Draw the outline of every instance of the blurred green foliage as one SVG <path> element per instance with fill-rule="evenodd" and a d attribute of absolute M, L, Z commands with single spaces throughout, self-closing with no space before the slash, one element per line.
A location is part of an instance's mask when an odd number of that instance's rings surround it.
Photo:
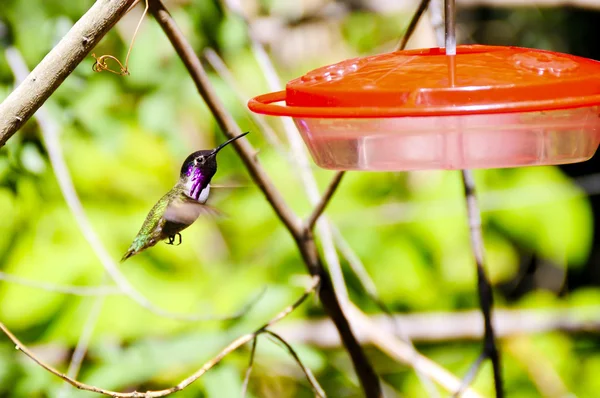
<path fill-rule="evenodd" d="M 297 280 L 306 272 L 294 244 L 232 150 L 221 153 L 215 184 L 243 184 L 242 188 L 215 190 L 211 202 L 228 216 L 220 219 L 203 219 L 184 232 L 181 247 L 160 244 L 120 266 L 131 283 L 158 306 L 177 313 L 233 314 L 266 286 L 266 294 L 240 323 L 185 323 L 155 316 L 123 296 L 106 296 L 80 380 L 106 388 L 142 390 L 169 386 L 191 373 L 235 337 L 256 327 L 297 297 L 302 292 Z M 61 127 L 61 142 L 73 181 L 87 214 L 99 236 L 115 259 L 127 248 L 153 203 L 174 184 L 182 160 L 195 149 L 212 147 L 224 139 L 182 65 L 157 25 L 149 17 L 143 24 L 130 60 L 131 77 L 92 73 L 93 58 L 88 57 L 53 95 L 46 108 Z M 384 301 L 395 311 L 450 311 L 477 307 L 474 270 L 458 172 L 414 172 L 409 174 L 350 173 L 327 211 L 371 273 Z M 600 292 L 595 289 L 569 289 L 563 278 L 568 269 L 586 264 L 593 235 L 593 217 L 586 195 L 556 167 L 478 171 L 489 273 L 498 290 L 497 305 L 518 308 L 578 308 L 600 305 Z M 96 285 L 102 282 L 102 267 L 78 228 L 63 199 L 35 121 L 31 121 L 0 150 L 0 270 L 21 277 L 60 284 Z M 61 369 L 66 369 L 69 355 L 79 338 L 95 298 L 64 295 L 9 283 L 0 283 L 0 319 Z M 200 55 L 207 45 L 222 53 L 244 92 L 256 94 L 268 91 L 261 72 L 249 49 L 243 22 L 210 0 L 194 0 L 172 6 L 174 16 Z M 2 0 L 0 18 L 12 29 L 14 44 L 33 68 L 93 1 Z M 526 345 L 577 397 L 594 397 L 599 390 L 600 350 L 598 337 L 570 335 L 556 332 L 533 336 Z M 232 90 L 215 75 L 211 75 L 219 94 L 260 152 L 259 157 L 297 213 L 305 215 L 310 209 L 296 175 L 285 160 L 266 144 Z M 311 396 L 310 389 L 295 364 L 281 348 L 261 338 L 251 384 L 252 396 Z M 2 337 L 0 347 L 0 390 L 4 397 L 56 397 L 63 383 L 15 352 Z M 410 16 L 354 12 L 344 17 L 338 27 L 348 57 L 394 42 Z M 357 396 L 356 384 L 348 358 L 341 349 L 323 349 L 295 344 L 299 354 L 333 397 Z M 234 353 L 177 397 L 238 397 L 249 349 Z M 424 354 L 461 376 L 480 352 L 475 341 L 418 345 Z M 376 367 L 387 383 L 406 397 L 424 397 L 423 386 L 412 370 L 369 348 Z M 509 397 L 537 397 L 541 394 L 520 356 L 507 349 L 503 359 Z M 541 284 L 517 297 L 509 293 L 523 276 L 523 258 L 541 258 L 560 275 L 554 284 Z M 129 15 L 107 36 L 94 52 L 124 57 L 137 17 Z M 289 79 L 310 68 L 334 61 L 332 54 L 317 53 L 292 67 L 282 68 L 282 75 Z M 345 272 L 354 301 L 368 312 L 377 312 L 349 271 Z M 0 53 L 0 100 L 10 93 L 14 77 Z M 324 312 L 310 301 L 289 317 L 297 319 L 321 318 Z M 486 365 L 474 387 L 486 395 L 493 391 L 490 368 Z M 320 185 L 325 186 L 332 172 L 314 169 Z M 285 6 L 272 1 L 261 4 L 266 11 Z M 544 37 L 525 44 L 549 46 Z M 69 389 L 69 396 L 82 397 L 91 395 Z M 402 206 L 383 206 L 401 201 Z M 279 130 L 279 121 L 269 120 Z"/>

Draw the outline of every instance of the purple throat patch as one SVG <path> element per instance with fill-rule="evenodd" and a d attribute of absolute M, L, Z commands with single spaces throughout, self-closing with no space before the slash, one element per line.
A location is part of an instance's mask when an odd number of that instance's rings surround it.
<path fill-rule="evenodd" d="M 186 174 L 189 178 L 191 175 L 192 185 L 189 194 L 189 196 L 196 200 L 198 200 L 201 192 L 205 186 L 205 177 L 200 169 L 191 165 L 188 170 Z"/>

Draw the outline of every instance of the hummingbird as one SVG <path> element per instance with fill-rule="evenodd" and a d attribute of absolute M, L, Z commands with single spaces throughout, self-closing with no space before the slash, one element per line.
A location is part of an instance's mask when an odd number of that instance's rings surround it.
<path fill-rule="evenodd" d="M 153 246 L 161 240 L 168 239 L 167 243 L 173 245 L 177 236 L 181 245 L 181 236 L 180 232 L 189 226 L 204 212 L 215 212 L 206 204 L 210 191 L 210 182 L 217 169 L 216 155 L 225 146 L 249 133 L 248 131 L 228 140 L 212 150 L 199 150 L 189 155 L 185 160 L 181 168 L 179 179 L 173 188 L 160 199 L 149 212 L 141 228 L 129 248 L 123 256 L 121 262 L 146 249 Z"/>

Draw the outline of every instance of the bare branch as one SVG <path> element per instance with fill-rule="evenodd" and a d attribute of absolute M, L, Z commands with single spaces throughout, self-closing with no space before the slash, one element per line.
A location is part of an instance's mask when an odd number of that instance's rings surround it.
<path fill-rule="evenodd" d="M 468 386 L 472 384 L 482 364 L 487 357 L 486 353 L 482 352 L 471 366 L 466 374 L 463 379 L 460 386 L 457 391 L 453 394 L 453 398 L 461 397 L 464 391 Z"/>
<path fill-rule="evenodd" d="M 238 140 L 233 144 L 252 177 L 263 193 L 280 219 L 292 235 L 307 267 L 312 275 L 320 278 L 321 284 L 319 295 L 324 308 L 335 323 L 346 348 L 352 359 L 353 364 L 365 393 L 367 397 L 381 397 L 381 388 L 378 378 L 354 335 L 333 288 L 331 281 L 322 264 L 312 234 L 303 233 L 301 223 L 297 217 L 286 204 L 257 159 L 254 151 L 247 140 Z M 164 31 L 182 60 L 195 83 L 199 92 L 207 104 L 221 128 L 229 138 L 242 132 L 218 98 L 202 65 L 186 38 L 185 38 L 160 0 L 151 0 L 149 9 Z"/>
<path fill-rule="evenodd" d="M 67 372 L 68 377 L 75 379 L 77 377 L 86 354 L 95 328 L 101 313 L 102 307 L 104 303 L 104 297 L 99 297 L 93 300 L 91 311 L 87 314 L 87 318 L 77 344 L 71 358 Z M 58 392 L 58 398 L 67 397 L 69 384 L 65 383 Z M 107 275 L 105 273 L 103 280 L 107 279 Z"/>
<path fill-rule="evenodd" d="M 240 102 L 246 104 L 251 97 L 241 92 L 235 78 L 221 57 L 211 48 L 206 48 L 203 53 L 204 58 L 208 61 L 211 66 L 229 87 L 233 88 L 234 93 Z M 262 116 L 253 112 L 249 112 L 250 117 L 260 129 L 269 143 L 278 151 L 283 154 L 286 152 L 285 148 L 270 125 L 266 122 Z"/>
<path fill-rule="evenodd" d="M 501 370 L 500 356 L 495 339 L 494 327 L 492 321 L 493 294 L 491 284 L 486 274 L 484 262 L 484 248 L 481 224 L 481 214 L 476 195 L 476 186 L 472 170 L 461 170 L 462 183 L 466 202 L 469 231 L 472 249 L 477 271 L 477 283 L 480 306 L 484 321 L 483 353 L 481 358 L 476 361 L 457 391 L 456 396 L 460 396 L 460 392 L 468 385 L 477 373 L 484 359 L 488 358 L 492 361 L 496 398 L 504 398 L 504 393 Z M 455 8 L 455 0 L 435 0 L 430 7 L 431 18 L 439 47 L 456 43 L 451 41 L 445 42 L 450 39 L 449 33 L 454 34 L 455 26 L 455 15 L 451 13 Z M 441 25 L 442 10 L 445 10 L 445 24 Z"/>
<path fill-rule="evenodd" d="M 20 85 L 0 104 L 0 148 L 25 123 L 75 68 L 79 64 L 129 8 L 135 0 L 97 0 L 93 5 L 70 30 L 67 34 L 46 56 Z"/>
<path fill-rule="evenodd" d="M 477 270 L 477 277 L 480 305 L 484 320 L 484 339 L 483 356 L 491 360 L 493 367 L 494 379 L 496 390 L 496 398 L 502 398 L 504 395 L 502 381 L 500 358 L 495 339 L 495 335 L 492 320 L 493 294 L 491 284 L 485 272 L 484 257 L 484 248 L 482 231 L 481 226 L 481 217 L 477 201 L 475 183 L 472 170 L 461 170 L 462 178 L 467 206 L 471 243 L 476 264 Z M 482 362 L 478 361 L 475 367 L 470 371 L 461 388 L 470 383 L 469 379 L 471 372 L 476 373 Z"/>
<path fill-rule="evenodd" d="M 252 341 L 252 345 L 250 354 L 249 363 L 247 369 L 245 373 L 244 379 L 242 387 L 242 392 L 241 394 L 242 398 L 245 398 L 246 396 L 247 391 L 251 374 L 253 367 L 256 350 L 257 345 L 258 341 L 258 336 L 256 336 Z"/>
<path fill-rule="evenodd" d="M 416 28 L 419 21 L 429 5 L 430 0 L 420 0 L 419 6 L 413 15 L 405 33 L 399 42 L 394 51 L 404 50 L 410 38 L 414 32 Z"/>
<path fill-rule="evenodd" d="M 292 171 L 297 173 L 312 206 L 317 205 L 321 197 L 316 180 L 311 170 L 306 148 L 291 117 L 281 117 L 279 119 L 283 125 L 284 132 L 290 145 L 293 156 L 289 159 L 294 165 Z M 267 82 L 268 87 L 273 91 L 281 90 L 281 81 L 275 67 L 264 46 L 258 39 L 253 27 L 243 13 L 239 0 L 221 0 L 225 8 L 245 21 L 247 34 L 250 40 L 250 44 L 253 55 L 260 67 Z M 326 219 L 318 223 L 318 230 L 322 245 L 325 259 L 332 279 L 335 293 L 342 306 L 348 299 L 348 294 L 339 259 L 333 240 L 329 223 Z"/>
<path fill-rule="evenodd" d="M 288 351 L 302 370 L 314 391 L 317 396 L 322 398 L 326 398 L 326 394 L 310 370 L 305 366 L 301 360 L 298 355 L 289 343 L 279 335 L 271 330 L 265 329 L 263 332 L 273 337 L 283 344 Z"/>
<path fill-rule="evenodd" d="M 381 299 L 377 291 L 377 288 L 373 280 L 368 273 L 363 263 L 343 236 L 337 226 L 332 225 L 332 231 L 335 243 L 342 256 L 348 263 L 367 295 L 382 311 L 387 312 L 384 308 L 388 308 Z"/>
<path fill-rule="evenodd" d="M 39 289 L 51 292 L 65 294 L 80 296 L 93 296 L 116 295 L 121 295 L 124 293 L 121 290 L 115 287 L 107 286 L 85 286 L 65 285 L 61 285 L 45 282 L 28 279 L 13 275 L 0 271 L 0 280 L 32 288 Z"/>
<path fill-rule="evenodd" d="M 205 101 L 225 135 L 229 138 L 242 134 L 241 130 L 219 99 L 201 63 L 193 49 L 176 24 L 169 13 L 161 2 L 156 0 L 150 0 L 150 11 L 153 15 L 171 42 L 176 51 L 188 70 L 200 94 Z M 274 185 L 255 155 L 256 151 L 247 140 L 236 140 L 232 144 L 240 156 L 249 172 L 272 206 L 279 218 L 289 230 L 297 233 L 300 229 L 300 223 L 298 219 L 285 202 L 283 198 Z"/>
<path fill-rule="evenodd" d="M 15 344 L 15 348 L 21 351 L 41 367 L 75 387 L 81 390 L 95 392 L 115 398 L 153 398 L 166 396 L 184 389 L 198 379 L 223 359 L 227 355 L 248 342 L 256 338 L 256 336 L 288 315 L 305 301 L 316 288 L 319 283 L 319 277 L 313 277 L 312 281 L 300 298 L 280 312 L 268 322 L 254 332 L 239 337 L 231 343 L 194 373 L 183 380 L 178 384 L 170 388 L 161 390 L 141 392 L 136 391 L 125 393 L 108 390 L 80 382 L 60 372 L 40 359 L 17 338 L 4 324 L 0 322 L 0 330 Z"/>
<path fill-rule="evenodd" d="M 308 218 L 305 225 L 305 230 L 312 230 L 315 224 L 327 206 L 340 183 L 345 173 L 338 171 L 334 176 L 320 200 Z"/>

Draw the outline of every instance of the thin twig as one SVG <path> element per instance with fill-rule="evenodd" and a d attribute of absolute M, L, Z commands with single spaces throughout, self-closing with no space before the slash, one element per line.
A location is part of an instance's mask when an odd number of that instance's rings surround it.
<path fill-rule="evenodd" d="M 334 291 L 331 282 L 322 265 L 313 236 L 302 233 L 301 222 L 287 205 L 258 160 L 252 147 L 247 140 L 239 140 L 232 143 L 255 182 L 259 187 L 280 219 L 292 235 L 307 267 L 313 277 L 318 276 L 322 282 L 319 294 L 323 307 L 334 322 L 350 356 L 366 396 L 371 397 L 381 397 L 381 387 L 377 376 L 355 337 Z M 190 44 L 181 32 L 160 0 L 150 0 L 150 11 L 164 31 L 188 70 L 198 90 L 224 133 L 230 138 L 241 133 L 241 131 L 218 97 L 201 63 Z"/>
<path fill-rule="evenodd" d="M 166 34 L 174 48 L 185 65 L 197 88 L 225 135 L 230 138 L 243 133 L 217 96 L 208 76 L 195 52 L 162 3 L 156 0 L 150 0 L 150 11 Z M 274 185 L 255 155 L 256 152 L 248 140 L 236 140 L 232 144 L 244 163 L 247 169 L 269 202 L 279 218 L 289 230 L 298 233 L 300 229 L 300 222 L 298 218 L 292 211 Z"/>
<path fill-rule="evenodd" d="M 413 15 L 405 33 L 397 45 L 394 51 L 399 51 L 405 49 L 406 45 L 407 45 L 408 41 L 414 32 L 420 19 L 429 6 L 430 0 L 421 0 L 419 5 L 417 9 Z"/>
<path fill-rule="evenodd" d="M 310 163 L 305 146 L 291 117 L 281 117 L 279 119 L 283 125 L 284 132 L 289 143 L 293 154 L 291 160 L 294 164 L 292 171 L 298 175 L 310 202 L 314 206 L 318 204 L 321 197 L 317 183 L 310 167 Z M 258 40 L 250 22 L 243 13 L 239 0 L 222 0 L 224 7 L 245 22 L 247 34 L 250 40 L 251 50 L 267 82 L 269 89 L 273 91 L 281 90 L 281 80 L 263 44 Z M 317 225 L 326 264 L 328 265 L 329 272 L 333 281 L 334 291 L 342 307 L 348 299 L 348 293 L 337 252 L 333 241 L 329 221 L 324 217 Z"/>
<path fill-rule="evenodd" d="M 493 298 L 492 287 L 485 270 L 483 237 L 481 225 L 481 212 L 477 201 L 475 181 L 472 170 L 461 170 L 462 182 L 466 203 L 470 239 L 477 271 L 477 283 L 480 306 L 484 322 L 484 334 L 482 355 L 484 360 L 488 358 L 492 361 L 496 398 L 503 398 L 504 394 L 499 351 L 496 344 L 492 316 Z M 449 49 L 455 54 L 455 14 L 445 13 L 454 11 L 455 5 L 454 0 L 435 0 L 430 6 L 431 19 L 439 47 L 453 45 L 454 49 Z M 477 374 L 483 360 L 477 360 L 469 372 L 457 392 L 458 397 L 461 390 L 471 382 L 470 378 Z M 445 25 L 441 25 L 440 16 L 444 9 Z M 452 38 L 454 41 L 450 40 L 446 44 L 447 38 Z"/>
<path fill-rule="evenodd" d="M 124 14 L 135 0 L 97 0 L 92 6 L 26 78 L 0 105 L 0 148 L 25 123 L 75 68 L 89 53 L 110 29 Z"/>
<path fill-rule="evenodd" d="M 298 355 L 290 344 L 278 334 L 266 328 L 263 332 L 273 337 L 283 344 L 287 350 L 292 356 L 303 372 L 317 396 L 322 398 L 326 398 L 326 394 L 310 370 L 305 366 L 301 360 Z"/>
<path fill-rule="evenodd" d="M 474 363 L 470 367 L 466 374 L 463 378 L 460 386 L 458 390 L 453 394 L 453 398 L 461 397 L 465 389 L 472 383 L 476 376 L 483 362 L 487 359 L 487 355 L 483 352 L 478 355 L 478 356 Z"/>
<path fill-rule="evenodd" d="M 203 56 L 211 66 L 229 87 L 233 88 L 234 93 L 240 102 L 246 104 L 251 97 L 241 91 L 235 78 L 219 54 L 211 48 L 204 49 Z M 262 116 L 253 112 L 249 112 L 250 117 L 264 135 L 267 141 L 280 153 L 284 154 L 286 150 L 275 132 Z"/>
<path fill-rule="evenodd" d="M 117 295 L 123 295 L 124 293 L 116 287 L 108 286 L 86 286 L 62 285 L 39 281 L 29 279 L 10 274 L 0 271 L 0 280 L 7 282 L 12 283 L 31 288 L 39 289 L 50 292 L 73 295 L 80 296 L 94 296 Z"/>
<path fill-rule="evenodd" d="M 92 67 L 93 72 L 98 72 L 107 71 L 118 75 L 125 76 L 130 74 L 128 67 L 130 54 L 131 52 L 140 27 L 147 13 L 148 9 L 148 0 L 145 0 L 146 2 L 145 8 L 140 18 L 136 27 L 127 52 L 126 58 L 124 64 L 121 63 L 119 59 L 114 56 L 110 55 L 103 55 L 97 58 L 95 54 L 92 54 L 92 56 L 96 61 Z M 117 63 L 120 67 L 120 71 L 111 70 L 106 61 L 106 59 L 110 59 Z M 136 5 L 139 0 L 135 0 L 137 1 L 130 7 L 128 11 L 132 9 Z"/>
<path fill-rule="evenodd" d="M 360 282 L 361 285 L 369 298 L 384 311 L 384 307 L 388 308 L 379 296 L 376 285 L 366 269 L 363 263 L 343 236 L 337 226 L 332 224 L 332 231 L 335 243 L 343 258 L 347 261 L 350 268 Z"/>
<path fill-rule="evenodd" d="M 305 230 L 312 230 L 315 224 L 323 212 L 330 201 L 332 197 L 336 191 L 345 173 L 338 171 L 330 182 L 326 190 L 320 200 L 315 207 L 313 211 L 308 218 L 305 224 Z"/>
<path fill-rule="evenodd" d="M 462 178 L 467 207 L 471 243 L 477 269 L 477 277 L 480 305 L 484 320 L 484 339 L 483 356 L 491 360 L 493 367 L 493 372 L 497 398 L 502 398 L 504 395 L 502 381 L 500 358 L 498 349 L 496 344 L 492 319 L 493 296 L 491 284 L 486 274 L 484 266 L 484 248 L 482 231 L 481 226 L 481 217 L 477 201 L 475 183 L 472 171 L 468 170 L 461 170 Z M 468 384 L 470 380 L 465 379 L 463 385 Z M 477 368 L 473 371 L 477 373 Z"/>
<path fill-rule="evenodd" d="M 247 393 L 250 378 L 253 367 L 256 350 L 257 345 L 258 341 L 258 336 L 256 336 L 252 341 L 252 345 L 249 359 L 249 363 L 245 373 L 241 394 L 242 398 L 245 398 Z"/>
<path fill-rule="evenodd" d="M 254 332 L 241 336 L 236 339 L 222 350 L 193 374 L 189 376 L 173 387 L 161 390 L 141 392 L 134 391 L 125 393 L 108 390 L 80 382 L 60 372 L 40 359 L 17 338 L 4 324 L 0 322 L 0 330 L 15 344 L 15 348 L 21 351 L 32 360 L 47 371 L 59 377 L 68 383 L 81 390 L 89 391 L 98 393 L 116 398 L 153 398 L 166 396 L 184 389 L 197 380 L 209 370 L 217 364 L 226 356 L 241 346 L 254 339 L 258 334 L 262 333 L 269 327 L 275 324 L 295 310 L 299 306 L 313 293 L 319 283 L 319 277 L 314 277 L 310 285 L 305 290 L 301 297 L 292 304 L 285 308 L 269 321 Z"/>
<path fill-rule="evenodd" d="M 82 364 L 86 354 L 95 328 L 101 313 L 102 307 L 104 303 L 104 297 L 98 297 L 93 300 L 92 307 L 89 312 L 81 334 L 71 358 L 67 372 L 69 378 L 76 379 L 79 373 Z M 58 398 L 67 397 L 69 384 L 65 383 L 58 392 Z M 103 280 L 107 280 L 107 276 L 105 273 Z"/>
<path fill-rule="evenodd" d="M 148 4 L 146 0 L 146 5 L 141 17 L 137 25 L 135 30 L 127 52 L 126 59 L 124 64 L 116 57 L 112 55 L 102 55 L 98 57 L 93 53 L 92 57 L 96 60 L 91 69 L 95 72 L 100 72 L 107 71 L 111 73 L 123 76 L 126 76 L 130 74 L 128 69 L 129 57 L 139 29 L 148 9 Z M 110 68 L 107 63 L 106 59 L 110 59 L 115 62 L 119 65 L 121 71 L 117 71 Z M 139 0 L 135 0 L 137 1 L 128 9 L 128 11 L 132 9 L 134 5 L 136 5 Z"/>
<path fill-rule="evenodd" d="M 86 214 L 75 188 L 65 160 L 59 138 L 59 126 L 52 120 L 43 106 L 37 113 L 36 118 L 39 124 L 47 151 L 62 194 L 82 234 L 92 249 L 107 273 L 123 293 L 142 307 L 156 315 L 166 318 L 183 321 L 191 321 L 228 320 L 237 319 L 245 314 L 252 305 L 261 297 L 262 293 L 252 300 L 239 311 L 232 315 L 220 317 L 211 315 L 199 314 L 183 314 L 173 313 L 158 307 L 151 302 L 131 284 L 120 270 L 117 264 L 111 257 L 104 245 L 96 233 Z M 22 80 L 27 75 L 28 69 L 19 51 L 15 47 L 10 47 L 5 50 L 6 58 L 17 80 Z"/>

